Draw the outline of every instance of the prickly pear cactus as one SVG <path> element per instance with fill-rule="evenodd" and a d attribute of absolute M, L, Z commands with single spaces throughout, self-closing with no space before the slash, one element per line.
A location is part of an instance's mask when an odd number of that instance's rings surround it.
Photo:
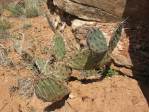
<path fill-rule="evenodd" d="M 111 61 L 111 57 L 110 56 L 112 52 L 116 46 L 120 39 L 123 26 L 123 23 L 120 23 L 114 32 L 111 40 L 109 44 L 109 46 L 107 46 L 106 40 L 104 36 L 101 31 L 97 29 L 93 29 L 90 31 L 89 32 L 87 36 L 87 40 L 88 46 L 89 48 L 82 51 L 77 54 L 72 60 L 69 65 L 73 68 L 75 69 L 84 70 L 90 70 L 102 67 Z"/>
<path fill-rule="evenodd" d="M 39 80 L 35 86 L 35 92 L 37 96 L 38 97 L 43 100 L 46 101 L 50 102 L 54 102 L 60 100 L 70 93 L 69 89 L 61 82 L 52 78 L 46 78 L 48 79 L 43 79 Z"/>
<path fill-rule="evenodd" d="M 44 78 L 40 78 L 35 85 L 35 92 L 37 96 L 41 99 L 45 101 L 52 102 L 58 101 L 60 100 L 70 93 L 69 89 L 66 87 L 64 82 L 68 79 L 71 71 L 72 70 L 68 68 L 76 69 L 84 72 L 83 77 L 84 78 L 89 77 L 93 75 L 96 74 L 96 68 L 101 68 L 105 65 L 110 62 L 111 58 L 110 56 L 117 44 L 120 39 L 122 30 L 123 23 L 120 23 L 113 34 L 111 41 L 110 42 L 108 47 L 104 36 L 100 30 L 95 28 L 89 31 L 87 35 L 87 40 L 88 48 L 82 50 L 73 57 L 69 63 L 69 67 L 67 68 L 65 64 L 63 63 L 63 59 L 65 55 L 65 46 L 64 41 L 62 37 L 59 33 L 55 33 L 54 40 L 54 53 L 56 57 L 58 62 L 55 62 L 51 64 L 48 63 L 48 61 L 38 58 L 35 59 L 34 62 L 40 72 L 41 73 L 45 75 L 45 77 Z M 104 68 L 100 70 L 104 71 Z M 94 71 L 94 74 L 93 73 L 92 71 Z"/>
<path fill-rule="evenodd" d="M 60 64 L 56 64 L 50 65 L 48 60 L 41 58 L 37 57 L 32 60 L 32 66 L 35 66 L 34 70 L 39 72 L 38 79 L 40 80 L 36 81 L 36 82 L 34 86 L 35 92 L 36 95 L 41 99 L 45 101 L 52 102 L 54 102 L 60 100 L 64 97 L 70 93 L 69 89 L 64 85 L 66 80 L 67 80 L 71 71 L 63 65 L 59 63 Z"/>
<path fill-rule="evenodd" d="M 48 63 L 48 60 L 46 60 L 38 58 L 34 59 L 34 64 L 36 64 L 38 70 L 41 74 L 40 75 L 44 74 L 44 78 L 40 77 L 40 78 L 35 85 L 35 92 L 37 96 L 41 99 L 45 101 L 52 102 L 59 101 L 71 92 L 69 90 L 65 85 L 66 80 L 69 78 L 71 70 L 72 69 L 67 68 L 65 64 L 61 61 L 59 61 L 59 60 L 63 59 L 65 52 L 64 42 L 61 36 L 57 36 L 53 38 L 55 39 L 54 47 L 55 55 L 57 58 L 59 62 L 55 62 L 51 64 Z M 102 32 L 97 29 L 93 29 L 89 32 L 87 36 L 87 40 L 88 48 L 81 50 L 78 54 L 74 56 L 69 64 L 69 66 L 73 69 L 77 69 L 83 72 L 82 74 L 84 79 L 93 76 L 95 76 L 96 72 L 95 69 L 101 67 L 101 68 L 105 65 L 110 62 L 110 56 L 117 44 L 120 39 L 122 30 L 122 24 L 123 26 L 122 22 L 116 29 L 109 44 L 109 46 L 107 46 L 106 40 L 102 33 Z M 104 71 L 104 68 L 100 70 Z"/>
<path fill-rule="evenodd" d="M 101 67 L 107 63 L 109 63 L 111 60 L 111 56 L 110 56 L 112 52 L 117 45 L 121 37 L 122 30 L 124 22 L 121 22 L 116 28 L 109 43 L 108 49 L 105 55 L 101 61 L 100 61 L 98 65 Z"/>
<path fill-rule="evenodd" d="M 66 50 L 65 52 L 65 44 L 62 36 L 60 35 L 62 34 L 56 33 L 55 32 L 54 39 L 54 53 L 55 55 L 58 60 L 62 60 L 64 58 L 65 54 Z"/>
<path fill-rule="evenodd" d="M 106 41 L 106 39 L 105 39 L 103 34 L 102 33 L 102 32 L 97 29 L 94 29 L 90 30 L 87 36 L 87 40 L 88 46 L 89 48 L 82 51 L 75 56 L 74 59 L 73 58 L 70 64 L 71 67 L 75 69 L 78 69 L 83 70 L 81 69 L 88 70 L 95 69 L 97 67 L 97 63 L 102 59 L 108 48 Z"/>

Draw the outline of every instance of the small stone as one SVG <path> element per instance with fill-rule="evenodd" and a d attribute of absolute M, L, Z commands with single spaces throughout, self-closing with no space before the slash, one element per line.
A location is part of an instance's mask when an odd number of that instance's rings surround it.
<path fill-rule="evenodd" d="M 121 72 L 126 75 L 129 76 L 133 76 L 133 71 L 130 69 L 124 68 L 120 68 L 120 72 Z"/>
<path fill-rule="evenodd" d="M 93 22 L 85 21 L 76 19 L 72 21 L 72 25 L 71 25 L 73 30 L 76 30 L 78 28 L 88 24 L 89 25 L 93 25 L 95 23 Z"/>
<path fill-rule="evenodd" d="M 70 99 L 72 99 L 76 98 L 76 94 L 75 96 L 72 92 L 69 96 Z"/>

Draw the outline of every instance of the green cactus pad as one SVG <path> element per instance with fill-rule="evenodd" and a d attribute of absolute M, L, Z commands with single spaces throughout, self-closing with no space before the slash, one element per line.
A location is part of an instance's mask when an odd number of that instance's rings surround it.
<path fill-rule="evenodd" d="M 114 49 L 117 45 L 121 37 L 121 34 L 123 26 L 123 22 L 121 22 L 117 27 L 114 32 L 112 37 L 109 43 L 108 50 L 103 58 L 99 63 L 98 65 L 101 67 L 106 64 L 110 62 L 111 60 L 111 56 L 110 56 Z"/>
<path fill-rule="evenodd" d="M 115 30 L 111 39 L 109 43 L 108 52 L 110 55 L 114 49 L 117 45 L 121 37 L 122 30 L 123 26 L 123 22 L 119 24 Z"/>
<path fill-rule="evenodd" d="M 63 64 L 59 63 L 58 63 L 56 64 L 55 64 L 51 70 L 52 75 L 51 73 L 51 75 L 55 77 L 57 79 L 64 81 L 68 81 L 68 80 L 70 77 L 71 71 L 72 73 L 71 69 Z"/>
<path fill-rule="evenodd" d="M 48 79 L 43 79 L 39 80 L 35 86 L 35 93 L 37 96 L 39 98 L 45 101 L 49 102 L 53 102 L 58 101 L 62 99 L 71 92 L 69 90 L 64 84 L 63 86 L 63 83 L 59 81 L 52 78 L 46 78 Z"/>
<path fill-rule="evenodd" d="M 56 57 L 58 60 L 62 60 L 64 57 L 66 52 L 65 49 L 65 44 L 62 36 L 58 33 L 57 32 L 54 36 L 54 53 Z"/>
<path fill-rule="evenodd" d="M 79 51 L 73 58 L 72 56 L 72 60 L 69 62 L 69 66 L 74 69 L 78 69 L 79 70 L 84 69 L 85 66 L 87 61 L 90 54 L 90 50 L 86 49 L 87 50 Z"/>
<path fill-rule="evenodd" d="M 35 63 L 38 68 L 39 71 L 45 75 L 47 75 L 48 72 L 49 74 L 49 69 L 48 62 L 44 59 L 40 58 L 36 58 Z"/>
<path fill-rule="evenodd" d="M 80 52 L 74 57 L 73 58 L 70 62 L 69 65 L 71 68 L 79 70 L 89 70 L 96 69 L 98 67 L 98 63 L 102 60 L 106 53 L 107 52 L 97 53 L 97 54 L 87 49 L 85 50 L 84 50 Z"/>
<path fill-rule="evenodd" d="M 87 37 L 87 42 L 89 47 L 93 52 L 98 53 L 99 53 L 107 51 L 108 48 L 106 40 L 103 34 L 99 29 L 95 28 L 94 28 L 88 32 Z"/>

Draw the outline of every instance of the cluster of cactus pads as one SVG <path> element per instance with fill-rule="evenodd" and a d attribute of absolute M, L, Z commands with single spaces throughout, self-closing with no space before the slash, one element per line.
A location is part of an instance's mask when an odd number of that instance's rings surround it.
<path fill-rule="evenodd" d="M 49 64 L 50 60 L 45 60 L 40 58 L 36 58 L 34 63 L 36 66 L 39 72 L 45 76 L 41 77 L 40 78 L 35 84 L 35 92 L 38 97 L 39 98 L 45 101 L 52 102 L 54 102 L 60 100 L 70 93 L 70 91 L 67 87 L 65 83 L 65 82 L 69 76 L 70 72 L 70 68 L 69 70 L 65 65 L 58 62 L 54 62 L 51 64 Z M 54 42 L 53 48 L 53 52 L 55 57 L 57 61 L 62 61 L 65 55 L 65 46 L 63 38 L 59 33 L 55 33 L 54 38 L 53 44 Z"/>
<path fill-rule="evenodd" d="M 73 69 L 82 70 L 94 70 L 103 66 L 110 62 L 110 55 L 116 46 L 119 40 L 120 40 L 123 24 L 124 23 L 120 23 L 114 32 L 112 37 L 109 43 L 109 46 L 107 46 L 107 44 L 106 40 L 104 36 L 100 30 L 96 28 L 94 28 L 88 32 L 87 37 L 88 48 L 81 50 L 76 56 L 72 57 L 72 59 L 69 63 L 68 65 L 62 67 L 60 64 L 55 68 L 54 66 L 53 70 L 56 71 L 60 70 L 58 71 L 60 72 L 52 72 L 52 69 L 49 70 L 50 67 L 48 67 L 46 61 L 45 62 L 41 62 L 41 60 L 36 61 L 37 66 L 38 64 L 39 69 L 42 73 L 47 74 L 48 78 L 41 79 L 38 81 L 37 82 L 35 86 L 35 92 L 37 96 L 45 101 L 57 101 L 61 99 L 65 96 L 69 94 L 70 92 L 68 88 L 65 85 L 63 78 L 58 78 L 57 76 L 61 77 L 62 77 L 65 75 L 67 75 L 66 68 L 64 73 L 63 71 L 64 69 L 64 67 L 68 66 Z M 63 37 L 56 33 L 54 37 L 54 51 L 55 55 L 58 59 L 63 59 L 65 54 L 65 49 L 64 45 Z M 59 75 L 55 76 L 54 75 L 54 74 L 58 74 Z M 51 74 L 49 73 L 50 71 L 51 73 Z M 63 69 L 59 69 L 62 68 L 63 68 Z"/>
<path fill-rule="evenodd" d="M 107 44 L 106 39 L 103 34 L 99 29 L 95 28 L 91 29 L 88 33 L 87 36 L 87 40 L 88 48 L 84 49 L 80 51 L 79 52 L 72 60 L 70 64 L 71 67 L 75 69 L 82 70 L 88 70 L 97 69 L 104 66 L 105 65 L 110 62 L 111 59 L 110 56 L 112 52 L 116 46 L 119 40 L 120 40 L 123 24 L 124 23 L 120 23 L 117 27 L 113 34 L 108 47 Z"/>

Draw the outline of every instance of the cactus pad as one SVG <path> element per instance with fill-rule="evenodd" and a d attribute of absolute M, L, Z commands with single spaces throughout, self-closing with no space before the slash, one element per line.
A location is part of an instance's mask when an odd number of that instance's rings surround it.
<path fill-rule="evenodd" d="M 110 55 L 114 49 L 117 45 L 121 37 L 122 30 L 123 26 L 123 22 L 121 22 L 117 27 L 115 30 L 109 43 L 108 52 Z"/>
<path fill-rule="evenodd" d="M 104 52 L 107 51 L 108 47 L 106 41 L 106 40 L 103 34 L 99 29 L 95 28 L 94 28 L 88 32 L 87 37 L 87 42 L 89 47 L 93 52 L 98 53 Z"/>
<path fill-rule="evenodd" d="M 70 93 L 69 89 L 64 85 L 63 84 L 63 83 L 59 81 L 52 78 L 46 78 L 48 79 L 43 79 L 39 80 L 35 86 L 35 92 L 37 96 L 38 97 L 43 100 L 49 102 L 54 102 L 60 100 Z"/>
<path fill-rule="evenodd" d="M 41 74 L 42 72 L 44 75 L 48 75 L 47 74 L 49 71 L 48 61 L 45 60 L 41 58 L 36 58 L 35 63 L 37 67 Z"/>
<path fill-rule="evenodd" d="M 117 27 L 114 32 L 112 37 L 109 43 L 108 49 L 105 55 L 101 61 L 100 61 L 98 65 L 101 67 L 106 64 L 110 62 L 111 60 L 111 56 L 110 56 L 114 49 L 117 45 L 121 37 L 122 30 L 123 26 L 123 22 L 121 22 Z"/>
<path fill-rule="evenodd" d="M 71 71 L 72 73 L 71 69 L 63 64 L 59 63 L 55 63 L 57 64 L 54 64 L 52 68 L 50 69 L 51 73 L 50 77 L 51 75 L 54 76 L 56 79 L 64 81 L 68 81 L 68 80 L 70 77 Z"/>
<path fill-rule="evenodd" d="M 58 60 L 62 60 L 64 58 L 65 54 L 65 44 L 62 36 L 58 33 L 57 32 L 54 36 L 54 53 L 56 57 Z"/>
<path fill-rule="evenodd" d="M 72 60 L 69 62 L 69 66 L 74 69 L 78 69 L 79 70 L 84 69 L 85 66 L 88 59 L 88 57 L 90 53 L 91 52 L 87 49 L 85 50 L 79 51 L 73 58 L 72 56 Z"/>

